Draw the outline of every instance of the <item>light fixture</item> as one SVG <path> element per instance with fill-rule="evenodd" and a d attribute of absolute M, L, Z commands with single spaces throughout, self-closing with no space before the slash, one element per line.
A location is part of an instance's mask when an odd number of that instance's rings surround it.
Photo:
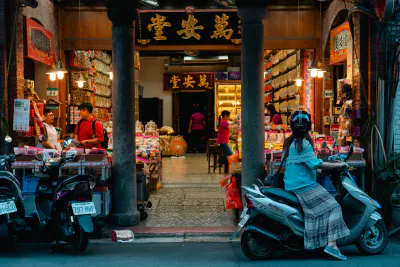
<path fill-rule="evenodd" d="M 86 80 L 83 76 L 81 72 L 80 73 L 78 80 L 76 81 L 79 88 L 82 88 L 86 82 Z"/>
<path fill-rule="evenodd" d="M 299 74 L 298 74 L 296 78 L 294 79 L 296 83 L 296 86 L 299 87 L 301 86 L 304 80 Z"/>
<path fill-rule="evenodd" d="M 111 71 L 110 70 L 109 75 L 110 80 L 113 80 L 113 72 Z"/>
<path fill-rule="evenodd" d="M 314 57 L 311 65 L 309 66 L 307 70 L 311 72 L 311 77 L 315 78 L 316 76 L 317 78 L 317 73 L 319 69 L 319 68 L 316 62 L 315 51 L 314 49 Z"/>
<path fill-rule="evenodd" d="M 319 78 L 323 78 L 324 77 L 324 73 L 327 72 L 322 66 L 320 69 L 320 70 L 317 71 L 317 77 Z"/>
<path fill-rule="evenodd" d="M 65 73 L 69 72 L 63 67 L 62 61 L 59 60 L 57 64 L 57 66 L 54 70 L 54 71 L 57 75 L 58 79 L 61 80 L 64 78 L 65 74 Z"/>
<path fill-rule="evenodd" d="M 49 76 L 50 81 L 55 81 L 57 78 L 57 74 L 52 67 L 51 68 L 46 74 L 50 75 Z M 53 64 L 52 66 L 54 66 Z"/>

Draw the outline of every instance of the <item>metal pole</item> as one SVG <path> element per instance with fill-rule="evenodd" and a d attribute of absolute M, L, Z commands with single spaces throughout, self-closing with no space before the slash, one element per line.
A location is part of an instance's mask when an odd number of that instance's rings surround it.
<path fill-rule="evenodd" d="M 266 8 L 264 4 L 264 7 L 244 7 L 238 6 L 238 12 L 242 22 L 242 45 L 241 50 L 242 84 L 242 128 L 243 140 L 242 181 L 242 185 L 246 186 L 250 186 L 255 183 L 257 179 L 264 180 L 264 168 L 265 164 L 264 145 L 265 137 L 264 118 L 263 83 L 264 61 L 264 29 L 263 20 L 266 15 Z"/>
<path fill-rule="evenodd" d="M 108 17 L 113 22 L 112 31 L 113 57 L 113 72 L 114 76 L 112 92 L 113 116 L 113 173 L 112 202 L 113 204 L 111 218 L 112 223 L 119 226 L 130 226 L 139 224 L 140 218 L 137 208 L 137 197 L 135 137 L 135 100 L 134 77 L 134 47 L 133 22 L 136 18 L 137 12 L 133 3 L 128 3 L 123 0 L 109 0 L 106 4 L 108 11 Z"/>

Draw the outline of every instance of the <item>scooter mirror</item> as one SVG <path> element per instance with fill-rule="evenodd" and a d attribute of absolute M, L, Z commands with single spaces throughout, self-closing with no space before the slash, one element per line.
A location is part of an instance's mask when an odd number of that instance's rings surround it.
<path fill-rule="evenodd" d="M 5 139 L 6 144 L 7 143 L 11 143 L 12 142 L 12 138 L 10 136 L 6 136 Z"/>
<path fill-rule="evenodd" d="M 70 147 L 68 146 L 72 143 L 73 139 L 69 137 L 66 137 L 63 142 L 63 147 L 65 148 Z"/>

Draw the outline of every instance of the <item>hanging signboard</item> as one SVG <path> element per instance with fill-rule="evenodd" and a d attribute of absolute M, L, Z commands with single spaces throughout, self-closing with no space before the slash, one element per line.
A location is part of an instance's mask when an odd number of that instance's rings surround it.
<path fill-rule="evenodd" d="M 348 22 L 345 22 L 330 32 L 330 64 L 332 65 L 339 64 L 347 60 L 347 49 L 348 43 L 351 39 L 350 26 Z"/>
<path fill-rule="evenodd" d="M 136 33 L 137 43 L 144 45 L 189 45 L 232 44 L 241 45 L 241 22 L 236 11 L 228 11 L 223 12 L 197 12 L 193 14 L 187 14 L 183 12 L 139 12 L 136 27 Z"/>
<path fill-rule="evenodd" d="M 181 73 L 179 74 L 164 74 L 164 91 L 192 90 L 214 90 L 214 73 Z"/>
<path fill-rule="evenodd" d="M 15 99 L 14 104 L 14 109 L 13 130 L 16 131 L 25 131 L 25 132 L 29 131 L 30 107 L 30 100 L 28 99 Z"/>
<path fill-rule="evenodd" d="M 27 17 L 26 18 L 26 57 L 27 57 L 45 64 L 50 65 L 55 61 L 54 54 L 54 45 L 53 34 L 38 23 Z"/>

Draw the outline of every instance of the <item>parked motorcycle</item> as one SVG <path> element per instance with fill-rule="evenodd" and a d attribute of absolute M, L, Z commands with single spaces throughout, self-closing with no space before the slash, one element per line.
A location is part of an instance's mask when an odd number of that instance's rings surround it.
<path fill-rule="evenodd" d="M 43 159 L 43 166 L 40 172 L 46 175 L 39 178 L 35 195 L 35 205 L 37 213 L 37 220 L 32 219 L 31 231 L 38 233 L 35 238 L 40 237 L 40 241 L 49 242 L 55 241 L 57 245 L 62 241 L 71 244 L 75 252 L 82 252 L 87 249 L 89 241 L 89 235 L 93 230 L 93 224 L 91 215 L 96 213 L 95 206 L 92 201 L 93 189 L 96 185 L 91 175 L 77 175 L 69 177 L 60 177 L 60 168 L 68 162 L 74 160 L 74 156 L 68 157 L 63 156 Z M 73 139 L 67 138 L 63 143 L 64 148 L 68 147 Z"/>
<path fill-rule="evenodd" d="M 302 208 L 295 194 L 284 190 L 265 187 L 261 186 L 253 185 L 253 188 L 247 187 L 242 187 L 246 193 L 244 197 L 246 205 L 241 215 L 241 220 L 235 232 L 232 236 L 232 239 L 236 237 L 243 228 L 245 228 L 241 238 L 241 247 L 245 255 L 252 260 L 260 260 L 269 258 L 275 255 L 276 251 L 302 251 L 304 248 L 304 218 Z M 374 255 L 381 253 L 386 247 L 388 242 L 388 235 L 386 227 L 378 210 L 382 208 L 379 203 L 370 197 L 358 187 L 347 169 L 340 171 L 340 176 L 337 182 L 340 197 L 338 201 L 342 208 L 343 216 L 347 226 L 350 230 L 351 234 L 337 241 L 338 246 L 345 246 L 355 244 L 360 251 L 365 254 Z M 344 161 L 347 161 L 353 152 L 352 147 Z"/>
<path fill-rule="evenodd" d="M 0 242 L 5 248 L 9 248 L 14 242 L 14 237 L 16 232 L 23 231 L 25 226 L 24 216 L 25 214 L 19 180 L 10 172 L 10 167 L 15 160 L 15 156 L 7 154 L 0 156 Z M 8 151 L 8 146 L 12 139 L 8 135 L 5 139 L 6 150 Z"/>

